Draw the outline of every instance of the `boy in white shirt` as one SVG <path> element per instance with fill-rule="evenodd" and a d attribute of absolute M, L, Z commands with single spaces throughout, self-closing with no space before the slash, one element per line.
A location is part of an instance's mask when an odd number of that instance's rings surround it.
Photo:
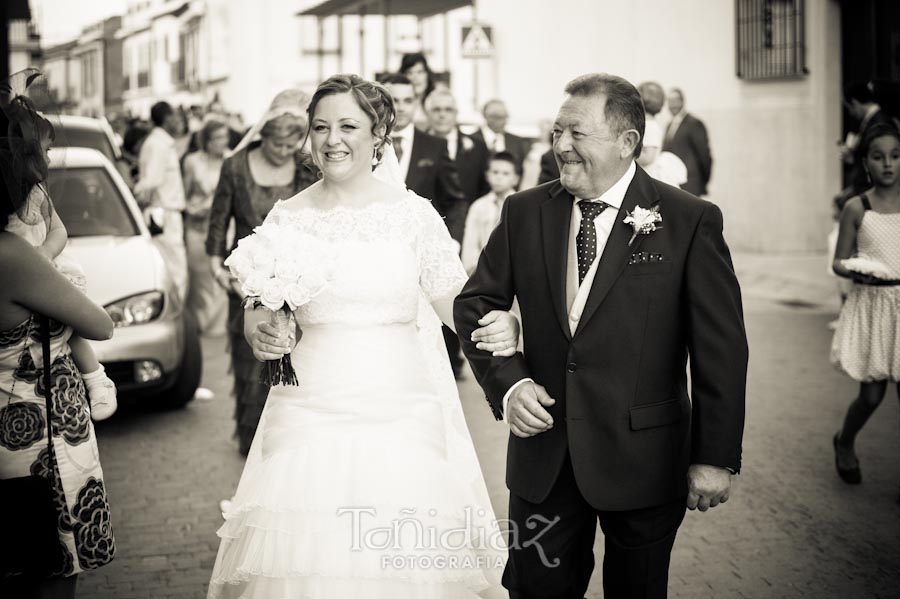
<path fill-rule="evenodd" d="M 508 196 L 515 192 L 521 176 L 516 158 L 510 152 L 498 152 L 489 159 L 486 175 L 487 181 L 492 191 L 473 202 L 469 209 L 465 224 L 465 228 L 461 252 L 461 258 L 467 273 L 471 274 L 475 269 L 478 259 L 490 236 L 499 221 L 502 207 Z"/>

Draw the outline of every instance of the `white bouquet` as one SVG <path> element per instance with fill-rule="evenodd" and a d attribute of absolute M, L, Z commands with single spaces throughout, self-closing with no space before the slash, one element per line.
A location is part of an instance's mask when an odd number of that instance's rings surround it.
<path fill-rule="evenodd" d="M 294 311 L 311 300 L 324 290 L 332 276 L 334 265 L 334 257 L 325 244 L 313 236 L 302 234 L 274 223 L 266 223 L 254 229 L 254 233 L 240 240 L 237 246 L 224 263 L 238 280 L 245 298 L 245 305 L 256 307 L 262 306 L 271 311 L 270 323 L 277 327 L 281 336 L 288 336 L 292 327 L 291 316 Z M 270 386 L 280 384 L 298 384 L 290 359 L 290 355 L 286 354 L 279 360 L 268 361 L 261 382 Z"/>
<path fill-rule="evenodd" d="M 847 270 L 879 279 L 886 280 L 891 280 L 891 273 L 887 266 L 877 260 L 872 258 L 865 254 L 857 254 L 854 257 L 842 260 L 841 263 Z"/>

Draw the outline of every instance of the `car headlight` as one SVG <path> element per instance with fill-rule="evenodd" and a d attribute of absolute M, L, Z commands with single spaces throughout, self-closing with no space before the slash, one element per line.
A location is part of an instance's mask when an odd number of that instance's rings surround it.
<path fill-rule="evenodd" d="M 158 318 L 162 311 L 164 303 L 164 294 L 159 291 L 153 291 L 132 296 L 107 305 L 105 309 L 113 321 L 115 327 L 123 327 L 150 322 Z"/>

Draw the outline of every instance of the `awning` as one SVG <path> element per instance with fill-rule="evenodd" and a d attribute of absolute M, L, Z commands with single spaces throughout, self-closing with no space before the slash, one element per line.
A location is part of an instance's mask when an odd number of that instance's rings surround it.
<path fill-rule="evenodd" d="M 429 17 L 473 4 L 473 0 L 326 0 L 296 14 L 300 16 L 311 16 L 324 17 L 338 15 L 411 15 L 421 18 Z"/>

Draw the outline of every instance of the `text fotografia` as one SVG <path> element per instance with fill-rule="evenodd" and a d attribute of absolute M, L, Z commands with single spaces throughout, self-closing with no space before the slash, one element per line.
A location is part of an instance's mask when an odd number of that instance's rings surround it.
<path fill-rule="evenodd" d="M 486 570 L 504 568 L 505 562 L 502 556 L 450 555 L 381 555 L 381 569 L 392 569 L 396 570 L 413 569 L 419 570 L 436 569 L 459 569 Z"/>
<path fill-rule="evenodd" d="M 493 551 L 505 553 L 508 547 L 516 549 L 535 549 L 545 567 L 557 567 L 560 562 L 558 557 L 550 558 L 545 554 L 541 541 L 548 531 L 560 521 L 560 517 L 549 518 L 535 514 L 524 523 L 529 533 L 524 541 L 516 523 L 509 520 L 491 521 L 489 528 L 484 526 L 485 510 L 474 511 L 469 507 L 463 509 L 461 521 L 450 527 L 438 527 L 433 522 L 439 515 L 437 510 L 428 510 L 425 517 L 417 517 L 418 509 L 401 509 L 398 516 L 386 522 L 378 514 L 376 508 L 360 507 L 345 507 L 337 509 L 337 517 L 348 516 L 351 526 L 350 550 L 355 552 L 370 551 L 393 552 L 382 557 L 382 568 L 494 568 L 493 558 L 470 555 L 468 551 Z M 425 556 L 422 552 L 434 553 Z M 377 521 L 380 526 L 372 526 Z"/>

